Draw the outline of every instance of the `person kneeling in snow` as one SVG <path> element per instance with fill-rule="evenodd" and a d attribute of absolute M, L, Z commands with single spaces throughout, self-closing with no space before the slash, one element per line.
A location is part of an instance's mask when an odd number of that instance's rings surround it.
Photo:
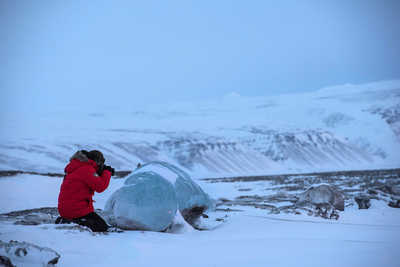
<path fill-rule="evenodd" d="M 111 166 L 104 165 L 105 160 L 102 153 L 96 150 L 88 151 L 82 150 L 75 153 L 71 158 L 69 163 L 65 168 L 65 175 L 60 190 L 58 201 L 58 210 L 60 215 L 55 222 L 56 224 L 73 222 L 88 227 L 94 232 L 102 232 L 107 231 L 109 226 L 99 215 L 94 212 L 93 201 L 92 197 L 95 191 L 99 193 L 103 192 L 108 186 L 112 175 L 114 175 L 114 170 Z"/>

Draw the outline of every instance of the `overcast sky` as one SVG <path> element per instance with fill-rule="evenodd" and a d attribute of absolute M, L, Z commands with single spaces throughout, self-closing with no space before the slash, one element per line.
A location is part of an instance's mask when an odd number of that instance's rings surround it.
<path fill-rule="evenodd" d="M 217 98 L 233 91 L 245 96 L 253 96 L 316 90 L 322 87 L 347 83 L 357 83 L 400 78 L 400 1 L 365 0 L 307 1 L 80 1 L 22 1 L 2 0 L 0 4 L 0 69 L 1 113 L 24 109 L 50 109 L 70 106 L 122 104 L 142 105 L 147 102 Z"/>

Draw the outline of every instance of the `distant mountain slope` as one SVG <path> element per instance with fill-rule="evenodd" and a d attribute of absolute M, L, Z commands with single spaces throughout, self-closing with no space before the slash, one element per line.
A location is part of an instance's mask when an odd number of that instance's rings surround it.
<path fill-rule="evenodd" d="M 386 121 L 389 126 L 390 124 L 390 126 L 400 142 L 400 103 L 397 104 L 389 107 L 378 107 L 367 110 L 373 114 L 377 114 L 380 115 L 382 119 Z"/>
<path fill-rule="evenodd" d="M 289 160 L 300 166 L 305 166 L 318 167 L 326 165 L 333 165 L 346 167 L 349 162 L 354 163 L 371 163 L 374 161 L 373 156 L 369 153 L 345 140 L 341 140 L 332 133 L 324 130 L 309 130 L 286 132 L 281 132 L 274 130 L 264 130 L 253 127 L 248 131 L 252 134 L 242 141 L 267 157 L 277 162 L 284 162 Z"/>
<path fill-rule="evenodd" d="M 317 171 L 368 168 L 391 168 L 400 167 L 400 81 L 388 81 L 361 85 L 348 85 L 325 88 L 315 92 L 301 94 L 251 98 L 242 97 L 236 94 L 231 94 L 221 99 L 204 103 L 179 104 L 160 107 L 149 106 L 147 110 L 122 109 L 99 111 L 94 110 L 44 114 L 40 120 L 36 118 L 31 121 L 17 124 L 6 122 L 0 143 L 0 169 L 7 170 L 13 169 L 31 171 L 51 171 L 60 172 L 76 149 L 99 149 L 103 151 L 109 163 L 121 170 L 131 170 L 140 162 L 159 160 L 167 161 L 180 166 L 196 176 L 217 176 L 266 174 L 280 172 Z"/>

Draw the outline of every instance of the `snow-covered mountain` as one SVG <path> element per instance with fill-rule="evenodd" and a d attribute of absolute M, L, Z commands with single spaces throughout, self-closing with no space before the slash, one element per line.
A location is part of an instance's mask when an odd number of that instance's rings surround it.
<path fill-rule="evenodd" d="M 198 103 L 179 103 L 154 106 L 150 103 L 143 109 L 127 106 L 98 110 L 94 109 L 60 110 L 32 115 L 28 114 L 21 120 L 5 119 L 0 142 L 0 169 L 6 170 L 15 169 L 21 170 L 61 172 L 69 157 L 78 149 L 101 149 L 110 164 L 121 170 L 133 170 L 138 162 L 161 160 L 177 164 L 197 177 L 265 174 L 281 172 L 295 172 L 371 168 L 389 168 L 400 167 L 400 81 L 386 81 L 360 85 L 346 85 L 326 88 L 310 93 L 248 98 L 233 93 L 217 100 Z"/>

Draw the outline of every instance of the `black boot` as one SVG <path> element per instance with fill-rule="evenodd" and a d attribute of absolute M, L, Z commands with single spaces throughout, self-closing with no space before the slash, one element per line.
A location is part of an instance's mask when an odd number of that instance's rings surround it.
<path fill-rule="evenodd" d="M 94 212 L 92 212 L 82 217 L 74 219 L 73 222 L 83 226 L 89 227 L 93 232 L 105 232 L 107 231 L 109 227 L 105 221 L 97 214 Z"/>

